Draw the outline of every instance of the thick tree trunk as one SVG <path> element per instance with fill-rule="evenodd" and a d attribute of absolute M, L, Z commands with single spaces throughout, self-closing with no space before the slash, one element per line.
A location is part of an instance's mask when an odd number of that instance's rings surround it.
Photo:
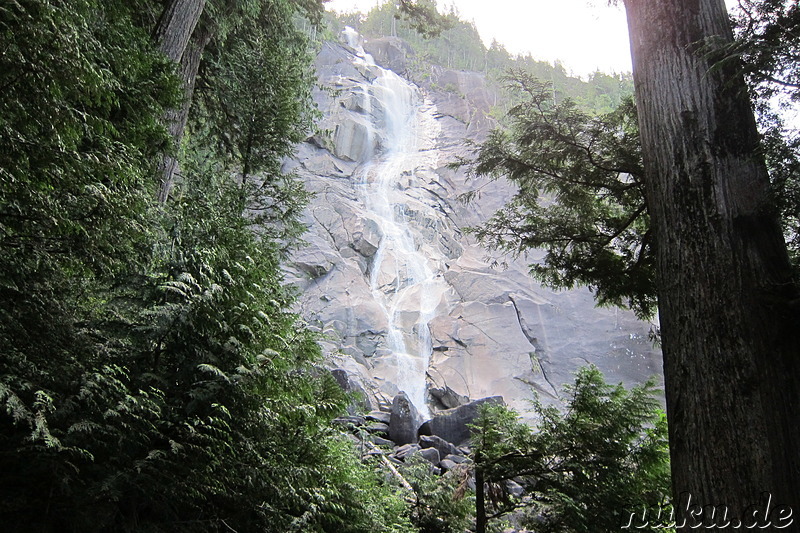
<path fill-rule="evenodd" d="M 184 85 L 184 101 L 181 108 L 167 111 L 164 119 L 176 147 L 180 144 L 187 121 L 201 55 L 210 38 L 210 32 L 196 29 L 205 7 L 205 0 L 168 0 L 154 32 L 154 38 L 161 51 L 170 59 L 179 65 L 179 69 Z M 166 202 L 173 184 L 177 166 L 177 159 L 171 155 L 166 155 L 160 167 L 161 181 L 158 198 L 161 203 Z"/>
<path fill-rule="evenodd" d="M 732 525 L 744 514 L 746 527 L 752 520 L 753 511 L 764 512 L 763 492 L 772 493 L 771 505 L 785 504 L 794 507 L 794 523 L 783 531 L 796 531 L 800 521 L 800 374 L 800 317 L 797 287 L 792 283 L 789 263 L 745 85 L 730 67 L 716 67 L 714 58 L 697 51 L 711 37 L 728 43 L 732 37 L 723 0 L 625 0 L 634 66 L 634 77 L 646 174 L 647 201 L 656 236 L 659 298 L 674 493 L 678 516 L 690 514 L 710 520 L 708 507 L 703 516 L 686 509 L 689 493 L 692 505 L 717 506 L 716 524 L 724 523 L 721 506 L 727 506 Z M 779 515 L 773 513 L 773 527 Z"/>
<path fill-rule="evenodd" d="M 179 63 L 205 7 L 205 0 L 168 0 L 154 32 L 154 39 L 163 53 L 175 63 Z"/>
<path fill-rule="evenodd" d="M 184 97 L 182 106 L 177 109 L 169 110 L 165 116 L 165 121 L 176 147 L 180 145 L 187 123 L 195 86 L 196 79 L 204 49 L 210 41 L 212 34 L 210 30 L 203 28 L 198 28 L 188 44 L 182 56 L 179 71 L 184 85 Z M 171 155 L 166 155 L 163 160 L 160 169 L 162 180 L 159 192 L 159 202 L 163 204 L 167 201 L 174 182 L 178 167 L 177 159 Z"/>

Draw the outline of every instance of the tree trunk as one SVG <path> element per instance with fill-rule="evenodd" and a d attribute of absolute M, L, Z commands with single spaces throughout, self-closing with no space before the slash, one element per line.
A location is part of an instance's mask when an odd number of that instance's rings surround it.
<path fill-rule="evenodd" d="M 485 481 L 483 469 L 480 463 L 481 459 L 481 454 L 476 452 L 475 461 L 475 475 L 476 497 L 476 533 L 486 533 L 487 527 L 487 522 L 485 503 Z"/>
<path fill-rule="evenodd" d="M 751 522 L 752 511 L 764 512 L 763 492 L 772 493 L 771 505 L 788 504 L 795 509 L 794 523 L 784 531 L 796 531 L 800 521 L 800 402 L 799 398 L 800 318 L 798 288 L 792 283 L 790 266 L 745 85 L 733 66 L 715 67 L 715 58 L 698 50 L 710 37 L 728 43 L 732 38 L 723 0 L 625 0 L 634 66 L 634 78 L 646 175 L 646 196 L 656 238 L 660 314 L 674 494 L 678 515 L 684 517 L 700 507 L 686 508 L 689 493 L 692 505 L 729 507 L 728 518 L 741 517 L 750 504 L 745 518 Z"/>
<path fill-rule="evenodd" d="M 179 63 L 205 7 L 205 0 L 169 0 L 159 20 L 154 33 L 154 39 L 163 53 L 175 63 Z"/>
<path fill-rule="evenodd" d="M 168 0 L 154 32 L 154 38 L 159 48 L 169 59 L 178 64 L 184 87 L 184 102 L 180 108 L 167 111 L 164 119 L 176 149 L 180 144 L 188 118 L 200 57 L 210 38 L 210 31 L 195 31 L 205 8 L 205 0 Z M 158 196 L 159 202 L 165 203 L 169 195 L 177 168 L 177 159 L 172 155 L 165 155 L 160 167 L 161 183 Z"/>
<path fill-rule="evenodd" d="M 210 41 L 213 33 L 207 28 L 197 28 L 181 58 L 179 73 L 182 79 L 184 88 L 184 96 L 183 103 L 180 108 L 167 111 L 165 115 L 165 121 L 176 148 L 180 145 L 187 123 L 195 86 L 196 79 L 204 49 Z M 178 168 L 177 159 L 172 155 L 165 155 L 160 167 L 162 179 L 158 199 L 161 204 L 166 202 L 173 185 Z"/>

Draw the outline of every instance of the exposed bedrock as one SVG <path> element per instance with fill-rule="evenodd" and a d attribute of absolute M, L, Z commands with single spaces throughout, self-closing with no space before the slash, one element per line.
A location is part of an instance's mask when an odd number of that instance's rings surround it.
<path fill-rule="evenodd" d="M 457 407 L 469 399 L 502 396 L 507 404 L 524 411 L 535 392 L 544 402 L 556 402 L 564 384 L 572 382 L 576 368 L 589 363 L 597 365 L 610 381 L 633 385 L 661 372 L 661 355 L 647 337 L 651 325 L 637 321 L 631 313 L 611 308 L 596 308 L 589 290 L 554 291 L 544 288 L 527 275 L 528 264 L 537 260 L 536 254 L 517 259 L 490 254 L 462 232 L 464 227 L 481 223 L 513 194 L 508 182 L 473 178 L 446 165 L 469 152 L 464 139 L 481 140 L 492 125 L 488 116 L 493 100 L 480 74 L 432 68 L 426 87 L 395 88 L 379 64 L 403 70 L 411 50 L 392 40 L 363 47 L 377 52 L 374 63 L 359 45 L 326 43 L 316 62 L 322 89 L 314 95 L 324 115 L 319 132 L 298 147 L 296 157 L 285 165 L 297 171 L 315 196 L 305 212 L 308 246 L 297 253 L 287 269 L 290 280 L 302 290 L 298 310 L 309 324 L 324 334 L 323 346 L 331 362 L 367 393 L 369 406 L 387 409 L 408 378 L 405 359 L 397 355 L 396 329 L 402 332 L 404 350 L 413 355 L 429 351 L 418 378 L 428 391 L 427 405 L 419 412 Z M 397 89 L 414 111 L 408 118 L 414 138 L 397 151 Z M 408 238 L 431 272 L 422 284 L 410 273 L 405 252 L 400 252 L 400 240 Z M 393 172 L 377 209 L 375 188 L 385 170 Z M 459 194 L 481 188 L 477 201 L 466 206 L 458 200 Z"/>

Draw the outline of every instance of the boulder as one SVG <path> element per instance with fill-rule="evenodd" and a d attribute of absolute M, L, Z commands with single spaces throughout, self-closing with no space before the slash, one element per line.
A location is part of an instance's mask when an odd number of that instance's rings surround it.
<path fill-rule="evenodd" d="M 432 464 L 435 465 L 439 464 L 440 460 L 440 455 L 438 451 L 434 448 L 424 448 L 418 451 L 421 456 Z"/>
<path fill-rule="evenodd" d="M 390 413 L 382 411 L 370 411 L 365 417 L 366 419 L 371 421 L 380 422 L 388 425 L 390 423 L 391 415 Z"/>
<path fill-rule="evenodd" d="M 333 423 L 340 426 L 347 427 L 352 427 L 354 428 L 363 426 L 367 422 L 363 417 L 359 416 L 346 416 L 333 419 Z"/>
<path fill-rule="evenodd" d="M 457 463 L 449 459 L 444 459 L 440 461 L 439 465 L 443 470 L 447 471 L 451 470 L 457 466 Z"/>
<path fill-rule="evenodd" d="M 399 445 L 413 443 L 417 442 L 418 430 L 421 424 L 421 418 L 417 410 L 404 391 L 400 393 L 393 398 L 390 418 L 388 435 L 390 439 Z"/>
<path fill-rule="evenodd" d="M 434 448 L 438 451 L 441 457 L 444 457 L 453 454 L 453 455 L 457 454 L 456 446 L 435 435 L 422 435 L 419 439 L 419 444 L 423 449 Z"/>
<path fill-rule="evenodd" d="M 476 400 L 457 408 L 443 411 L 437 414 L 430 420 L 424 423 L 419 430 L 421 435 L 435 435 L 449 442 L 460 444 L 466 443 L 470 437 L 470 431 L 468 424 L 473 423 L 479 414 L 480 406 L 489 403 L 504 404 L 503 396 L 494 396 Z"/>
<path fill-rule="evenodd" d="M 372 127 L 363 117 L 357 115 L 341 113 L 333 133 L 333 149 L 336 156 L 347 161 L 362 161 L 368 159 L 374 151 L 375 142 Z"/>
<path fill-rule="evenodd" d="M 394 443 L 393 442 L 389 440 L 375 435 L 371 435 L 370 438 L 371 442 L 377 446 L 383 446 L 394 447 Z"/>
<path fill-rule="evenodd" d="M 398 459 L 404 460 L 420 451 L 420 446 L 417 444 L 405 444 L 405 445 L 398 447 L 393 454 L 394 457 Z"/>
<path fill-rule="evenodd" d="M 459 394 L 445 384 L 443 387 L 432 387 L 428 390 L 433 398 L 434 398 L 446 409 L 456 408 L 470 401 L 467 396 Z"/>
<path fill-rule="evenodd" d="M 352 235 L 353 243 L 353 248 L 361 255 L 368 258 L 373 256 L 379 248 L 382 237 L 382 233 L 375 220 L 368 218 L 364 218 L 363 223 L 363 227 L 359 230 L 354 231 Z"/>
<path fill-rule="evenodd" d="M 387 424 L 380 422 L 370 422 L 365 428 L 367 432 L 373 433 L 377 433 L 387 435 L 389 427 Z"/>
<path fill-rule="evenodd" d="M 518 483 L 512 480 L 505 480 L 505 488 L 507 493 L 516 498 L 520 498 L 524 495 L 525 491 L 523 487 Z"/>
<path fill-rule="evenodd" d="M 347 393 L 352 394 L 353 402 L 347 408 L 348 414 L 353 415 L 373 408 L 366 392 L 362 386 L 350 376 L 346 370 L 338 368 L 330 371 L 332 375 L 342 389 Z"/>

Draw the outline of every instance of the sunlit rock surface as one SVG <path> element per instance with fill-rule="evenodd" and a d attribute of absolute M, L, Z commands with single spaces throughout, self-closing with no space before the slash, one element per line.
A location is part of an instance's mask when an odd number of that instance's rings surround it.
<path fill-rule="evenodd" d="M 296 254 L 288 278 L 303 291 L 298 308 L 309 324 L 326 334 L 322 344 L 333 368 L 342 368 L 369 393 L 371 405 L 388 408 L 393 397 L 403 389 L 422 414 L 469 399 L 501 395 L 510 406 L 524 411 L 535 391 L 545 402 L 556 402 L 564 384 L 573 382 L 573 371 L 589 362 L 598 366 L 611 382 L 633 385 L 661 372 L 661 356 L 648 339 L 650 325 L 636 320 L 631 313 L 611 308 L 596 308 L 589 290 L 553 291 L 542 287 L 527 275 L 527 264 L 536 260 L 536 254 L 517 260 L 499 255 L 492 257 L 461 230 L 485 220 L 512 195 L 508 183 L 471 178 L 446 166 L 456 158 L 470 154 L 464 139 L 481 140 L 491 126 L 489 110 L 494 101 L 480 74 L 432 68 L 427 90 L 394 78 L 374 62 L 357 36 L 348 35 L 341 44 L 327 42 L 318 57 L 317 68 L 323 89 L 315 97 L 324 115 L 319 133 L 298 147 L 296 158 L 288 163 L 316 195 L 306 211 L 308 247 Z M 388 66 L 404 66 L 409 50 L 391 39 L 373 47 Z M 477 189 L 481 191 L 475 203 L 463 205 L 457 195 Z M 491 264 L 507 262 L 505 269 Z"/>

